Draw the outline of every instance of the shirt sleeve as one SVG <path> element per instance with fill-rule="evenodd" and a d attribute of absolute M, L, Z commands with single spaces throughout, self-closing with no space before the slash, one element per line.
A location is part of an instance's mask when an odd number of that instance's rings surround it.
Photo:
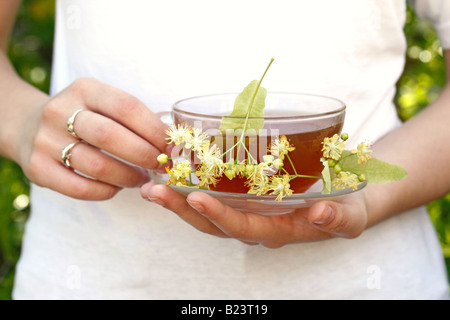
<path fill-rule="evenodd" d="M 441 45 L 445 49 L 450 49 L 450 0 L 410 0 L 410 4 L 414 9 L 419 18 L 429 20 L 433 25 L 438 35 Z"/>

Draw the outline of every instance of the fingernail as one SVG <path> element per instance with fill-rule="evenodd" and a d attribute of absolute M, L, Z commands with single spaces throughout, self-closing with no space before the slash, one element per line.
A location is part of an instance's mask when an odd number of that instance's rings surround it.
<path fill-rule="evenodd" d="M 147 196 L 147 199 L 151 202 L 155 203 L 159 205 L 164 206 L 164 202 L 159 198 L 155 198 L 153 197 Z"/>
<path fill-rule="evenodd" d="M 189 204 L 189 205 L 200 213 L 203 213 L 204 212 L 204 208 L 199 202 L 188 200 L 190 199 L 186 199 L 186 200 Z"/>
<path fill-rule="evenodd" d="M 332 219 L 333 214 L 332 209 L 330 206 L 326 206 L 317 220 L 313 221 L 314 225 L 315 224 L 321 225 L 327 223 Z"/>

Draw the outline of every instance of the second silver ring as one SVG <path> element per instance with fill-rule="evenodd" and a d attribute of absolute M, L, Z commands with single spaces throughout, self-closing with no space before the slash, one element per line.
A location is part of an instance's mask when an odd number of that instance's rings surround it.
<path fill-rule="evenodd" d="M 80 142 L 81 142 L 81 140 L 77 140 L 68 145 L 61 150 L 61 159 L 63 163 L 67 168 L 71 168 L 70 160 L 71 154 L 72 153 L 70 153 L 73 147 Z"/>

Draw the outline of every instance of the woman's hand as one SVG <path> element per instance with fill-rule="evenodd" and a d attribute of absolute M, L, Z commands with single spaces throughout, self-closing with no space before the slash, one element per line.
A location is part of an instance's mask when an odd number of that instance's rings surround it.
<path fill-rule="evenodd" d="M 365 194 L 365 189 L 345 197 L 340 201 L 323 201 L 315 203 L 312 207 L 299 209 L 289 214 L 270 216 L 237 211 L 206 194 L 201 192 L 193 192 L 186 198 L 167 186 L 148 183 L 141 187 L 141 194 L 143 198 L 159 204 L 176 213 L 185 221 L 201 231 L 218 237 L 235 238 L 247 244 L 259 244 L 271 248 L 277 248 L 290 243 L 313 241 L 321 240 L 335 237 L 354 238 L 361 234 L 366 227 L 367 221 L 367 214 Z"/>
<path fill-rule="evenodd" d="M 130 94 L 94 79 L 84 78 L 76 81 L 53 98 L 48 100 L 28 116 L 16 140 L 18 146 L 16 157 L 25 174 L 32 182 L 78 199 L 99 200 L 111 198 L 123 187 L 138 187 L 149 180 L 147 172 L 144 168 L 158 168 L 156 156 L 165 151 L 166 145 L 164 131 L 166 127 L 155 114 L 150 111 L 143 103 Z M 62 149 L 79 140 L 69 151 L 70 157 L 68 163 L 70 167 L 64 165 L 62 159 Z M 83 110 L 76 115 L 72 126 L 77 137 L 70 134 L 66 128 L 68 120 L 78 108 Z"/>

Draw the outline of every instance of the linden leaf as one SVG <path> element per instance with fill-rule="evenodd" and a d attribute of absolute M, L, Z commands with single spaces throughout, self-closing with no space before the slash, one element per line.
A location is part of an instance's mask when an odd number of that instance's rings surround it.
<path fill-rule="evenodd" d="M 323 185 L 322 194 L 328 194 L 331 192 L 332 188 L 331 177 L 330 170 L 328 162 L 328 160 L 321 160 L 324 166 L 324 170 L 323 168 L 322 173 Z"/>
<path fill-rule="evenodd" d="M 408 174 L 406 170 L 399 166 L 385 162 L 375 158 L 373 158 L 364 164 L 358 164 L 358 158 L 356 154 L 352 154 L 351 152 L 347 150 L 343 152 L 342 157 L 339 163 L 344 171 L 349 171 L 358 175 L 363 174 L 365 175 L 365 178 L 368 182 L 378 184 L 401 180 L 405 178 Z"/>
<path fill-rule="evenodd" d="M 246 130 L 253 129 L 257 132 L 264 127 L 264 118 L 265 99 L 268 91 L 264 88 L 259 86 L 260 81 L 254 80 L 237 96 L 232 113 L 223 117 L 220 129 L 223 132 L 230 129 L 235 130 L 242 129 L 246 126 Z M 248 117 L 247 126 L 245 125 L 247 116 Z M 250 119 L 252 118 L 259 118 L 257 119 Z"/>

